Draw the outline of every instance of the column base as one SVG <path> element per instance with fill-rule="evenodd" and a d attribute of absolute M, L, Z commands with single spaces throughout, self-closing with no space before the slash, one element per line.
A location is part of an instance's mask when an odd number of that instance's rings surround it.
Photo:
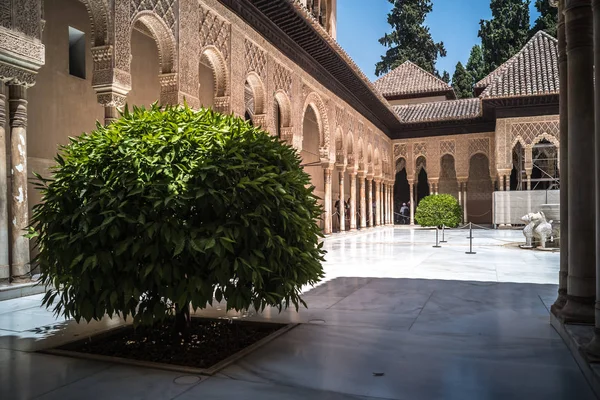
<path fill-rule="evenodd" d="M 588 361 L 596 363 L 600 361 L 600 329 L 596 328 L 594 330 L 594 336 L 590 342 L 584 348 Z"/>
<path fill-rule="evenodd" d="M 555 316 L 559 317 L 560 312 L 564 307 L 566 305 L 567 299 L 566 290 L 559 290 L 558 296 L 555 302 L 551 307 L 551 311 Z"/>
<path fill-rule="evenodd" d="M 595 297 L 587 298 L 571 296 L 567 295 L 567 301 L 557 317 L 564 323 L 594 324 L 595 320 L 595 310 L 594 305 L 595 301 Z"/>

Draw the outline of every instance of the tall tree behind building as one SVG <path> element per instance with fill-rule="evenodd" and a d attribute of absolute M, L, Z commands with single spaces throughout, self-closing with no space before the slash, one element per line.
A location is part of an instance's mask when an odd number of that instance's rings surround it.
<path fill-rule="evenodd" d="M 473 85 L 481 80 L 487 76 L 487 68 L 484 59 L 483 55 L 483 51 L 480 45 L 476 45 L 472 48 L 469 59 L 466 65 L 466 70 L 471 76 L 473 80 Z"/>
<path fill-rule="evenodd" d="M 461 62 L 458 62 L 456 66 L 454 74 L 452 78 L 452 86 L 458 98 L 468 98 L 473 97 L 473 78 L 470 73 L 466 70 Z"/>
<path fill-rule="evenodd" d="M 490 7 L 492 12 L 492 16 L 491 20 L 481 20 L 480 25 L 479 36 L 482 42 L 483 55 L 486 66 L 486 74 L 494 70 L 520 50 L 526 43 L 529 37 L 530 19 L 529 8 L 530 0 L 491 0 Z"/>
<path fill-rule="evenodd" d="M 387 33 L 378 41 L 383 45 L 389 48 L 386 53 L 376 65 L 375 75 L 379 76 L 388 72 L 408 60 L 414 63 L 429 72 L 440 76 L 435 67 L 438 57 L 446 57 L 446 52 L 443 42 L 434 42 L 428 27 L 424 25 L 425 18 L 432 10 L 432 0 L 387 0 L 394 6 L 388 16 L 388 22 L 393 29 L 391 33 Z"/>
<path fill-rule="evenodd" d="M 536 20 L 533 27 L 531 29 L 529 34 L 529 38 L 533 37 L 538 31 L 543 30 L 547 33 L 554 37 L 557 37 L 558 9 L 557 7 L 552 7 L 549 0 L 536 0 L 535 6 L 540 15 Z"/>

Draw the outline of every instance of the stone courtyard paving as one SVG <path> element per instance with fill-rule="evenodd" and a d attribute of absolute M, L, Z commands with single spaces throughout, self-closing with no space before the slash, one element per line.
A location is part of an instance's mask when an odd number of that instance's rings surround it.
<path fill-rule="evenodd" d="M 180 373 L 131 367 L 38 354 L 30 351 L 76 336 L 80 337 L 121 322 L 108 320 L 88 325 L 77 325 L 72 321 L 56 321 L 49 312 L 39 308 L 40 296 L 0 302 L 0 399 L 226 399 L 295 400 L 390 399 L 429 400 L 566 399 L 591 400 L 595 397 L 566 346 L 550 325 L 548 309 L 556 297 L 559 253 L 520 250 L 515 243 L 524 241 L 521 231 L 474 231 L 474 255 L 468 255 L 468 231 L 447 231 L 448 243 L 434 249 L 435 232 L 400 228 L 380 228 L 364 233 L 337 235 L 326 239 L 326 280 L 315 288 L 308 288 L 305 297 L 310 309 L 298 312 L 267 310 L 260 315 L 228 313 L 233 318 L 295 322 L 302 324 L 223 370 L 214 377 L 197 380 Z M 225 316 L 224 307 L 217 305 L 199 313 L 208 316 Z"/>

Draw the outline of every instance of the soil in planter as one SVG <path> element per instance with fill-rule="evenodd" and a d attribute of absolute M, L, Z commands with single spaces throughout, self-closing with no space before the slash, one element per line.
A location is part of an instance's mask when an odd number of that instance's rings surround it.
<path fill-rule="evenodd" d="M 189 339 L 185 341 L 175 336 L 172 324 L 166 323 L 151 328 L 147 327 L 140 327 L 135 330 L 131 326 L 117 330 L 113 333 L 103 334 L 84 340 L 62 346 L 58 349 L 99 355 L 117 357 L 150 362 L 164 363 L 197 368 L 208 368 L 264 338 L 286 325 L 270 323 L 242 322 L 227 320 L 216 320 L 201 318 L 192 318 L 188 333 Z"/>

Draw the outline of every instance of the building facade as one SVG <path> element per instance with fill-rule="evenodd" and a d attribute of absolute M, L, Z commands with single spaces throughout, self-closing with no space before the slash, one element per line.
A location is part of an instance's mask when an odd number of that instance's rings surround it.
<path fill-rule="evenodd" d="M 457 100 L 451 86 L 408 61 L 375 82 L 375 86 L 388 101 L 398 116 L 401 126 L 392 133 L 396 181 L 394 196 L 396 211 L 404 203 L 410 202 L 416 205 L 421 198 L 430 194 L 446 193 L 454 195 L 462 205 L 465 222 L 490 224 L 494 222 L 494 191 L 522 191 L 559 189 L 560 178 L 559 157 L 560 151 L 558 41 L 544 32 L 538 32 L 519 52 L 475 86 L 475 98 Z M 409 222 L 414 223 L 413 206 Z M 506 206 L 497 203 L 495 208 Z"/>
<path fill-rule="evenodd" d="M 336 42 L 336 0 L 277 1 L 234 0 L 10 0 L 0 3 L 0 256 L 0 280 L 28 279 L 30 275 L 30 243 L 23 235 L 28 224 L 31 207 L 41 200 L 39 193 L 32 188 L 35 172 L 47 177 L 60 144 L 68 143 L 68 138 L 94 129 L 97 120 L 108 124 L 118 116 L 118 110 L 125 105 L 178 104 L 185 102 L 193 108 L 207 107 L 244 117 L 294 146 L 301 154 L 304 166 L 324 206 L 323 227 L 325 233 L 331 233 L 333 226 L 345 230 L 391 223 L 393 167 L 389 122 L 396 120 L 392 110 Z M 345 207 L 334 208 L 339 199 L 348 201 L 351 217 L 346 219 Z"/>

